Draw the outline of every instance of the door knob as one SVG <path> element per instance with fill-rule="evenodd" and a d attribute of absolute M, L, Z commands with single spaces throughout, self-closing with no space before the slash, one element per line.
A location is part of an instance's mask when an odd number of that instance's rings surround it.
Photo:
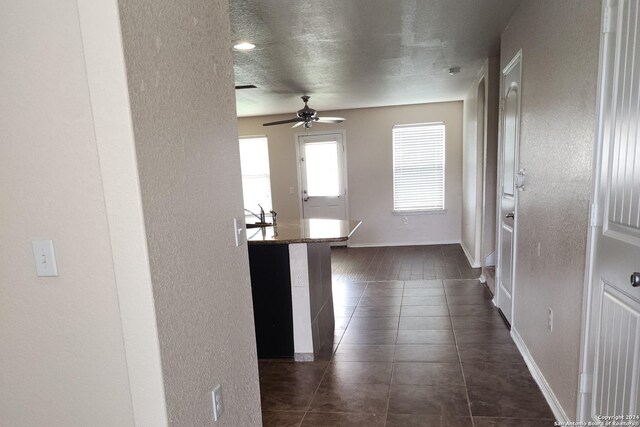
<path fill-rule="evenodd" d="M 514 212 L 509 212 L 511 213 L 506 214 L 505 218 L 509 219 L 508 218 L 514 219 L 515 215 Z"/>
<path fill-rule="evenodd" d="M 631 276 L 630 280 L 633 287 L 640 287 L 640 272 L 634 272 Z"/>

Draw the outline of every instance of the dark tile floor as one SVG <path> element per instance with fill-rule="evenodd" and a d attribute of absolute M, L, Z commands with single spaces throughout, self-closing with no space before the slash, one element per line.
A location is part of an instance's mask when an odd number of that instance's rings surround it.
<path fill-rule="evenodd" d="M 470 269 L 459 245 L 441 246 L 358 249 L 334 248 L 332 256 L 334 276 L 334 301 L 336 316 L 335 352 L 329 360 L 301 363 L 282 360 L 259 360 L 260 378 L 264 426 L 340 426 L 513 427 L 554 426 L 553 415 L 509 335 L 507 328 L 490 301 L 491 296 L 486 287 L 473 278 L 480 271 Z"/>

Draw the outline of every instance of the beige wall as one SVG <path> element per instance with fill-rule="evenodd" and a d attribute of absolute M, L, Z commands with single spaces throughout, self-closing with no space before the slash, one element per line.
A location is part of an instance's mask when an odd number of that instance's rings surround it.
<path fill-rule="evenodd" d="M 346 139 L 349 206 L 349 215 L 351 219 L 363 220 L 363 224 L 351 239 L 350 245 L 398 245 L 452 243 L 460 241 L 462 142 L 462 102 L 451 102 L 416 105 L 321 112 L 320 115 L 345 117 L 346 121 L 338 125 L 315 124 L 310 131 L 346 130 Z M 411 215 L 404 216 L 392 214 L 392 146 L 391 133 L 393 125 L 400 124 L 432 122 L 443 121 L 446 126 L 446 146 L 445 207 L 447 212 L 443 214 Z M 290 118 L 291 115 L 239 118 L 239 136 L 267 135 L 269 143 L 273 204 L 281 219 L 298 219 L 299 207 L 295 134 L 302 131 L 286 125 L 263 127 L 262 122 Z M 294 195 L 289 195 L 289 187 L 294 187 Z"/>
<path fill-rule="evenodd" d="M 519 195 L 519 217 L 515 290 L 515 316 L 514 325 L 568 416 L 575 420 L 578 384 L 582 298 L 589 208 L 592 151 L 594 146 L 596 121 L 596 97 L 600 18 L 600 0 L 541 1 L 522 3 L 502 37 L 501 63 L 503 68 L 521 47 L 523 52 L 522 67 L 522 103 L 520 165 L 527 171 L 527 189 Z M 547 330 L 547 311 L 550 306 L 554 311 L 554 331 Z M 540 257 L 536 252 L 541 244 Z"/>
<path fill-rule="evenodd" d="M 134 143 L 119 16 L 117 2 L 109 0 L 78 0 L 78 7 L 93 119 L 108 221 L 112 254 L 127 363 L 129 381 L 135 425 L 151 425 L 161 427 L 167 425 L 167 417 L 156 320 L 142 208 L 136 155 Z"/>
<path fill-rule="evenodd" d="M 91 107 L 76 0 L 22 2 L 17 0 L 3 3 L 0 15 L 0 94 L 0 245 L 0 424 L 10 426 L 75 426 L 80 425 L 133 426 L 134 420 L 107 213 Z M 37 278 L 30 242 L 35 239 L 54 239 L 60 277 Z"/>
<path fill-rule="evenodd" d="M 233 69 L 227 0 L 152 1 L 120 0 L 120 8 L 135 141 L 154 295 L 168 415 L 171 425 L 184 426 L 210 425 L 212 418 L 211 391 L 216 383 L 222 384 L 225 412 L 217 426 L 255 426 L 261 423 L 255 338 L 249 276 L 247 246 L 234 246 L 233 216 L 243 217 L 241 182 L 233 83 Z"/>
<path fill-rule="evenodd" d="M 0 54 L 6 62 L 0 69 L 0 186 L 0 342 L 0 424 L 11 426 L 118 426 L 209 425 L 212 413 L 211 389 L 221 383 L 226 411 L 218 425 L 260 425 L 258 382 L 246 246 L 234 248 L 232 216 L 242 214 L 227 6 L 226 1 L 187 4 L 161 9 L 174 18 L 164 19 L 150 3 L 122 4 L 130 79 L 127 83 L 117 2 L 110 0 L 64 0 L 54 4 L 12 1 L 4 5 L 0 20 Z M 60 277 L 37 279 L 31 247 L 33 239 L 54 239 Z M 191 56 L 182 45 L 162 42 L 179 40 L 189 45 Z M 129 105 L 130 87 L 134 120 Z"/>

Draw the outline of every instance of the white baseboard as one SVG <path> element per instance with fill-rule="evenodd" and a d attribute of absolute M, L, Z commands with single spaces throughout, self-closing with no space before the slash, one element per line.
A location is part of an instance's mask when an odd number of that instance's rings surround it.
<path fill-rule="evenodd" d="M 448 241 L 433 241 L 411 242 L 392 242 L 370 243 L 354 243 L 348 242 L 348 248 L 358 248 L 379 247 L 383 247 L 390 246 L 388 247 L 407 246 L 422 246 L 435 245 L 456 244 L 460 244 L 460 240 L 452 240 Z"/>
<path fill-rule="evenodd" d="M 524 359 L 528 368 L 534 379 L 538 385 L 558 422 L 563 423 L 567 423 L 571 421 L 564 410 L 553 392 L 553 390 L 544 377 L 541 371 L 535 362 L 522 338 L 514 327 L 512 325 L 511 332 L 511 336 Z"/>
<path fill-rule="evenodd" d="M 314 353 L 294 353 L 294 361 L 299 362 L 312 362 L 316 359 Z"/>
<path fill-rule="evenodd" d="M 478 268 L 482 266 L 477 262 L 473 258 L 470 253 L 465 244 L 461 240 L 460 245 L 467 258 L 469 263 L 472 268 Z"/>

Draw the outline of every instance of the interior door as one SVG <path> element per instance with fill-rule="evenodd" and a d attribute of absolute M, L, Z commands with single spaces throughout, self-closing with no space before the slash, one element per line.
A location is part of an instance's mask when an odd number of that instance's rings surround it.
<path fill-rule="evenodd" d="M 611 16 L 611 22 L 605 21 L 604 27 L 600 90 L 599 136 L 597 149 L 595 203 L 592 212 L 592 244 L 589 329 L 587 333 L 589 369 L 582 382 L 588 397 L 583 400 L 582 416 L 585 421 L 596 421 L 599 416 L 638 416 L 640 412 L 640 144 L 640 65 L 639 0 L 619 0 L 605 3 L 605 17 Z M 638 423 L 638 418 L 623 418 L 621 422 Z"/>
<path fill-rule="evenodd" d="M 304 134 L 298 137 L 300 161 L 299 165 L 302 202 L 303 219 L 318 218 L 337 219 L 346 220 L 346 197 L 344 149 L 343 133 Z"/>
<path fill-rule="evenodd" d="M 498 290 L 497 305 L 509 323 L 512 323 L 513 315 L 514 281 L 515 271 L 517 212 L 517 181 L 520 113 L 521 79 L 521 55 L 519 52 L 502 72 L 502 109 L 501 132 L 502 137 L 501 146 L 501 180 L 499 203 L 500 226 L 499 231 L 499 266 L 496 276 L 496 281 Z"/>

